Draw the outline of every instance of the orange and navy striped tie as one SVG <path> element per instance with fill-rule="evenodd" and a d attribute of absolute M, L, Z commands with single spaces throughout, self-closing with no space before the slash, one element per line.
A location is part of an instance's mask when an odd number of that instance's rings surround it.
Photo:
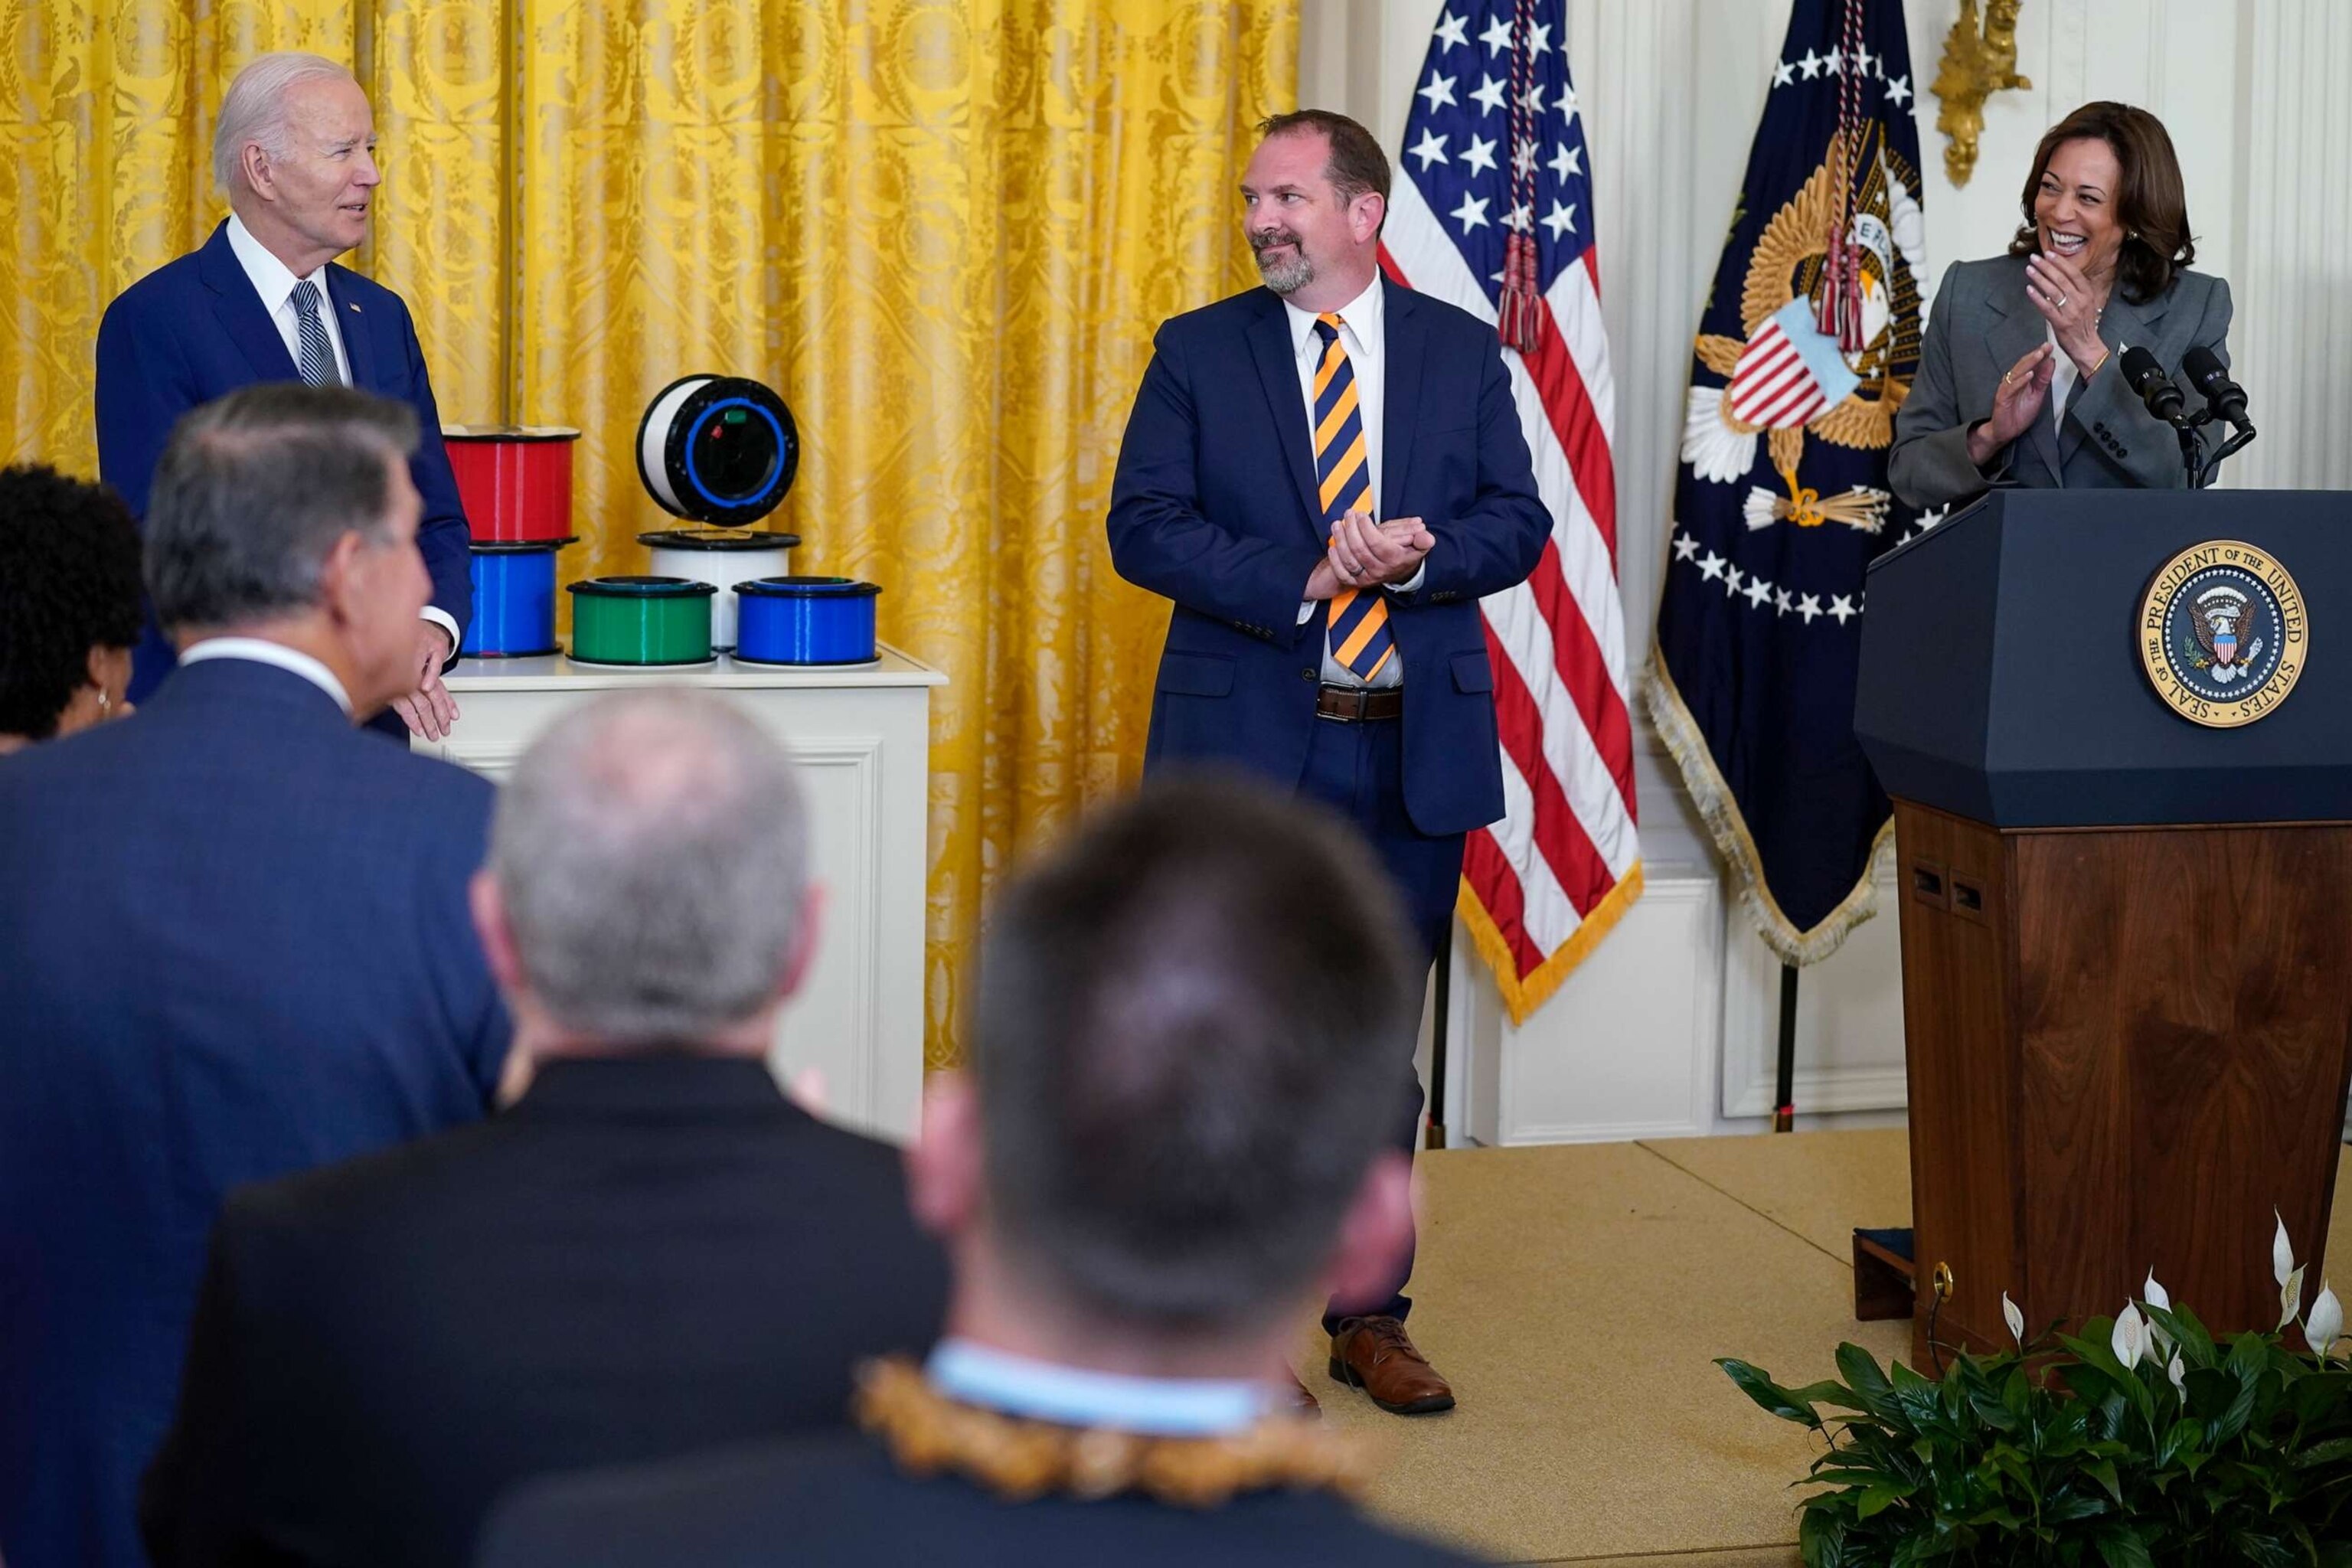
<path fill-rule="evenodd" d="M 1349 360 L 1339 338 L 1339 316 L 1327 312 L 1318 316 L 1313 328 L 1325 345 L 1314 378 L 1315 446 L 1320 502 L 1328 543 L 1332 529 L 1350 510 L 1371 513 L 1374 504 L 1358 389 Z M 1328 605 L 1329 646 L 1337 662 L 1368 683 L 1381 670 L 1394 651 L 1385 596 L 1377 589 L 1362 592 L 1349 588 L 1335 595 Z"/>

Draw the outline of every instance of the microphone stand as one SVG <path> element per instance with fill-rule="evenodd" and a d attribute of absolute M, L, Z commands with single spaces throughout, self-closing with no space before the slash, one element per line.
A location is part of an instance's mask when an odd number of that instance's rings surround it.
<path fill-rule="evenodd" d="M 2221 443 L 2209 461 L 2203 458 L 2198 431 L 2216 421 L 2210 408 L 2168 418 L 2178 436 L 2189 489 L 2209 489 L 2221 463 L 2254 440 L 2257 433 L 2252 424 L 2242 424 Z"/>
<path fill-rule="evenodd" d="M 2179 440 L 2188 485 L 2191 489 L 2206 488 L 2211 479 L 2211 470 L 2205 465 L 2198 431 L 2211 420 L 2210 412 L 2200 411 L 2196 414 L 2177 416 L 2171 420 Z"/>

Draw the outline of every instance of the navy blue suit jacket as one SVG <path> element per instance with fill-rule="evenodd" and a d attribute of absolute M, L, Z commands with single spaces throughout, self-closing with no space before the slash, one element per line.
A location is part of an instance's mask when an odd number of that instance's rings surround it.
<path fill-rule="evenodd" d="M 257 382 L 299 380 L 299 372 L 229 243 L 225 220 L 199 250 L 172 261 L 134 283 L 108 307 L 98 334 L 95 400 L 100 476 L 143 521 L 155 468 L 175 423 L 188 409 Z M 332 263 L 327 268 L 327 289 L 356 388 L 411 404 L 420 422 L 420 443 L 410 468 L 424 507 L 416 541 L 433 582 L 432 604 L 457 623 L 460 642 L 470 617 L 469 531 L 440 432 L 440 419 L 409 311 L 397 293 Z M 173 650 L 151 622 L 135 654 L 131 700 L 141 702 L 176 662 Z"/>
<path fill-rule="evenodd" d="M 1301 1488 L 1243 1492 L 1217 1508 L 1172 1507 L 1130 1492 L 1099 1500 L 1055 1495 L 1013 1503 L 953 1472 L 920 1479 L 902 1473 L 872 1439 L 804 1437 L 771 1444 L 719 1448 L 682 1459 L 597 1468 L 523 1482 L 491 1517 L 476 1558 L 478 1568 L 1036 1568 L 1048 1564 L 1171 1568 L 1470 1568 L 1472 1559 L 1381 1525 L 1339 1497 Z"/>
<path fill-rule="evenodd" d="M 1281 299 L 1263 287 L 1168 321 L 1160 329 L 1122 444 L 1108 524 L 1113 559 L 1121 576 L 1175 602 L 1156 686 L 1146 770 L 1174 763 L 1234 763 L 1292 788 L 1303 773 L 1316 709 L 1326 616 L 1297 622 L 1303 588 L 1326 550 L 1307 418 Z M 1550 535 L 1494 328 L 1459 309 L 1384 280 L 1385 363 L 1380 518 L 1420 516 L 1436 539 L 1417 592 L 1391 595 L 1392 640 L 1403 665 L 1404 801 L 1414 827 L 1429 836 L 1464 832 L 1499 818 L 1504 807 L 1488 652 L 1477 600 L 1525 580 Z"/>
<path fill-rule="evenodd" d="M 226 1189 L 415 1138 L 485 1114 L 510 1029 L 469 922 L 466 884 L 483 857 L 493 793 L 486 780 L 360 733 L 328 696 L 297 675 L 257 662 L 222 659 L 181 668 L 133 717 L 0 759 L 0 1556 L 12 1564 L 139 1564 L 135 1487 L 170 1418 L 210 1227 Z"/>

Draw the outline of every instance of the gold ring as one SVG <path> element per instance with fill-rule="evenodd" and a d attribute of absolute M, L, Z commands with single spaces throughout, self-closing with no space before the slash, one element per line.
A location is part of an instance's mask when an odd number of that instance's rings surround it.
<path fill-rule="evenodd" d="M 2004 385 L 2011 384 L 2012 380 L 2013 372 L 2005 372 L 2001 379 Z"/>

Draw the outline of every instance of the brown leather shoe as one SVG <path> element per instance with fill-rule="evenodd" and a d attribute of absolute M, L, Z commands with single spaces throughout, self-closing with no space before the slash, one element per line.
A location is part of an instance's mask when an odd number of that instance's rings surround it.
<path fill-rule="evenodd" d="M 1391 1316 L 1374 1316 L 1342 1320 L 1333 1338 L 1328 1371 L 1332 1380 L 1362 1388 L 1377 1405 L 1395 1415 L 1418 1415 L 1452 1409 L 1456 1402 L 1448 1383 L 1433 1370 L 1412 1344 L 1402 1321 Z"/>
<path fill-rule="evenodd" d="M 1290 1395 L 1286 1407 L 1288 1414 L 1297 1417 L 1307 1419 L 1319 1419 L 1322 1411 L 1319 1403 L 1314 1394 L 1297 1375 L 1295 1372 L 1288 1372 Z"/>

